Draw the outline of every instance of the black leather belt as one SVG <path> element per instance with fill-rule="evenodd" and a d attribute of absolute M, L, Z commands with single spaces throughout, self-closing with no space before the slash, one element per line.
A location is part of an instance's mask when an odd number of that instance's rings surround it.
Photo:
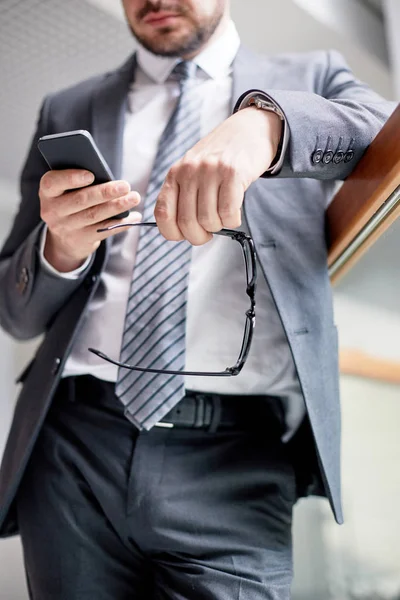
<path fill-rule="evenodd" d="M 265 410 L 269 405 L 270 417 L 275 417 L 276 426 L 279 422 L 280 404 L 277 399 L 267 396 L 225 395 L 187 391 L 185 397 L 159 422 L 154 426 L 169 428 L 177 427 L 182 428 L 206 429 L 212 432 L 222 427 L 228 428 L 243 425 L 249 420 L 249 414 L 257 420 L 257 410 L 253 410 L 262 405 Z"/>
<path fill-rule="evenodd" d="M 236 395 L 207 393 L 187 390 L 184 397 L 155 427 L 201 429 L 211 431 L 215 431 L 220 428 L 238 428 L 243 429 L 261 427 L 264 435 L 268 432 L 279 436 L 283 433 L 285 425 L 282 401 L 276 397 L 265 395 Z M 73 401 L 98 404 L 100 402 L 112 408 L 120 407 L 122 414 L 125 408 L 114 395 L 114 383 L 101 380 L 90 375 L 66 377 L 60 381 L 58 392 L 58 399 L 59 403 L 63 398 Z"/>

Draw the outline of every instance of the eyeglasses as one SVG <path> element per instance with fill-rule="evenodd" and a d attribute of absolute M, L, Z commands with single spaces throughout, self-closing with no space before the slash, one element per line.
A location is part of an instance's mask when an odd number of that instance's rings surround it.
<path fill-rule="evenodd" d="M 99 350 L 92 348 L 87 349 L 92 353 L 105 360 L 121 368 L 137 371 L 153 373 L 196 376 L 213 376 L 226 377 L 238 375 L 242 369 L 247 359 L 250 349 L 254 331 L 255 323 L 255 297 L 257 276 L 255 247 L 252 238 L 244 232 L 228 229 L 222 229 L 212 234 L 230 238 L 238 242 L 242 249 L 244 259 L 246 275 L 246 293 L 250 300 L 250 307 L 245 313 L 245 327 L 239 356 L 234 366 L 228 367 L 223 371 L 213 372 L 207 372 L 176 370 L 168 370 L 148 368 L 139 366 L 122 363 L 109 357 Z M 145 223 L 123 224 L 112 225 L 96 231 L 101 232 L 109 231 L 121 228 L 132 227 L 139 226 L 137 227 L 157 228 L 157 222 L 147 222 Z"/>

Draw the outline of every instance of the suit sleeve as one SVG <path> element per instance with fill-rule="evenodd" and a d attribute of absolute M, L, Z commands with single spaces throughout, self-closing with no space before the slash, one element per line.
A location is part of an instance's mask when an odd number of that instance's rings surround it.
<path fill-rule="evenodd" d="M 238 99 L 235 109 L 236 111 L 249 93 L 261 92 L 278 106 L 284 114 L 287 131 L 284 147 L 284 157 L 280 169 L 263 176 L 296 177 L 343 180 L 350 174 L 396 106 L 394 103 L 386 101 L 363 83 L 357 80 L 349 68 L 341 54 L 335 51 L 319 53 L 321 58 L 315 70 L 315 92 L 288 90 L 249 90 Z"/>
<path fill-rule="evenodd" d="M 40 136 L 50 133 L 49 114 L 50 98 L 46 98 L 42 106 L 37 126 L 21 177 L 21 202 L 10 233 L 0 252 L 0 323 L 4 330 L 17 339 L 30 339 L 43 333 L 55 315 L 85 278 L 84 274 L 74 279 L 58 278 L 42 265 L 39 254 L 41 236 L 44 225 L 40 218 L 40 204 L 38 193 L 41 176 L 49 169 L 37 149 L 37 141 Z"/>

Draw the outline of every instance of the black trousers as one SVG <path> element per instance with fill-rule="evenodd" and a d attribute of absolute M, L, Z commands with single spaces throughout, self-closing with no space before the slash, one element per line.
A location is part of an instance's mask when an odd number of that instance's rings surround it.
<path fill-rule="evenodd" d="M 30 596 L 33 600 L 289 600 L 292 575 L 292 550 L 291 535 L 292 509 L 297 497 L 293 467 L 280 440 L 281 426 L 272 410 L 264 408 L 260 398 L 244 397 L 243 421 L 240 426 L 214 431 L 154 428 L 149 432 L 139 433 L 123 414 L 123 408 L 114 394 L 114 386 L 89 376 L 62 380 L 34 450 L 17 497 L 17 508 Z"/>

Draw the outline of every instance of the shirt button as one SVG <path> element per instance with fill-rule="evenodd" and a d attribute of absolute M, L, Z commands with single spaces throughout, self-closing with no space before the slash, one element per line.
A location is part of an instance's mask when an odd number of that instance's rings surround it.
<path fill-rule="evenodd" d="M 331 162 L 334 154 L 333 151 L 327 151 L 323 156 L 323 163 L 328 164 Z"/>

